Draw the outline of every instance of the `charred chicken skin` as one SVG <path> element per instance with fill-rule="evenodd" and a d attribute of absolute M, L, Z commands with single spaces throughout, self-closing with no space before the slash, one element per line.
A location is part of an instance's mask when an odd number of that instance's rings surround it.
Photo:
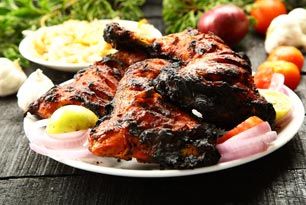
<path fill-rule="evenodd" d="M 155 89 L 163 96 L 179 106 L 190 111 L 193 109 L 199 110 L 207 122 L 213 123 L 223 128 L 231 128 L 247 118 L 254 115 L 268 121 L 273 126 L 276 114 L 273 106 L 260 96 L 254 84 L 252 75 L 250 62 L 248 58 L 233 51 L 219 38 L 212 34 L 203 34 L 191 29 L 180 33 L 173 34 L 157 39 L 152 43 L 148 43 L 134 36 L 132 32 L 127 31 L 115 24 L 110 24 L 106 30 L 105 36 L 107 36 L 106 40 L 114 46 L 123 50 L 128 44 L 130 48 L 134 43 L 139 48 L 140 47 L 152 57 L 164 58 L 172 61 L 173 64 L 162 70 L 158 77 L 154 81 Z M 121 41 L 123 33 L 125 37 L 124 42 Z M 106 33 L 111 30 L 111 34 Z"/>
<path fill-rule="evenodd" d="M 44 118 L 50 117 L 55 110 L 64 105 L 73 104 L 85 106 L 101 117 L 100 121 L 90 132 L 88 137 L 90 150 L 93 154 L 104 157 L 114 157 L 120 159 L 129 160 L 134 157 L 140 162 L 157 163 L 163 168 L 177 168 L 181 169 L 198 167 L 216 164 L 220 157 L 215 145 L 219 130 L 215 126 L 226 128 L 231 128 L 251 115 L 255 115 L 273 124 L 275 117 L 273 106 L 260 96 L 254 85 L 251 73 L 251 66 L 248 58 L 234 52 L 219 38 L 212 34 L 200 34 L 196 29 L 166 36 L 159 39 L 149 39 L 141 38 L 134 33 L 121 28 L 118 24 L 114 23 L 107 26 L 104 33 L 104 39 L 119 51 L 115 54 L 106 57 L 87 69 L 76 74 L 73 81 L 64 85 L 56 86 L 35 102 L 30 105 L 29 112 Z M 201 112 L 205 121 L 216 125 L 204 123 L 190 114 L 193 108 Z"/>
<path fill-rule="evenodd" d="M 163 168 L 190 168 L 214 164 L 218 162 L 220 156 L 218 152 L 215 148 L 215 144 L 218 131 L 215 127 L 204 123 L 200 123 L 187 113 L 170 104 L 164 102 L 163 97 L 157 93 L 152 85 L 153 80 L 158 76 L 161 70 L 169 65 L 167 61 L 160 59 L 150 59 L 136 63 L 129 68 L 120 82 L 115 96 L 113 102 L 114 109 L 110 115 L 105 117 L 101 123 L 90 132 L 89 139 L 89 148 L 91 152 L 97 155 L 107 157 L 115 157 L 121 159 L 129 160 L 133 157 L 142 162 L 158 163 Z"/>
<path fill-rule="evenodd" d="M 56 85 L 44 95 L 30 105 L 28 111 L 42 118 L 49 118 L 55 110 L 64 105 L 81 105 L 95 112 L 98 116 L 102 116 L 106 114 L 106 107 L 113 98 L 117 88 L 118 83 L 122 77 L 127 67 L 135 62 L 140 61 L 146 58 L 145 54 L 134 52 L 120 51 L 112 55 L 107 56 L 100 61 L 88 68 L 80 71 L 74 76 L 74 80 L 64 85 Z"/>

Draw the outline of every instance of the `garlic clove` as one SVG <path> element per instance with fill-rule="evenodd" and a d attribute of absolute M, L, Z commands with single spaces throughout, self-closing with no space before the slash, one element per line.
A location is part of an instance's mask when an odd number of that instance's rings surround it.
<path fill-rule="evenodd" d="M 25 81 L 19 89 L 17 95 L 18 101 L 18 105 L 23 111 L 27 111 L 28 108 L 30 104 L 36 100 L 44 94 L 51 88 L 54 86 L 53 82 L 45 75 L 43 74 L 42 70 L 38 69 L 30 75 Z"/>
<path fill-rule="evenodd" d="M 10 95 L 16 93 L 19 88 L 26 79 L 26 75 L 25 74 L 20 67 L 17 61 L 14 62 L 6 58 L 0 58 L 0 95 L 1 97 Z"/>

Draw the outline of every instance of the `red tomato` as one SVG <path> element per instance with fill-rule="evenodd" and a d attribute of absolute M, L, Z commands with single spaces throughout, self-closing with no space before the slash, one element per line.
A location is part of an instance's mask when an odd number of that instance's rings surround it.
<path fill-rule="evenodd" d="M 282 60 L 290 62 L 295 64 L 299 69 L 301 71 L 303 67 L 304 63 L 304 57 L 301 51 L 298 49 L 292 46 L 282 46 L 278 47 L 271 52 L 268 58 L 268 60 L 273 61 L 278 60 Z"/>
<path fill-rule="evenodd" d="M 276 17 L 282 14 L 286 14 L 287 12 L 285 5 L 281 0 L 256 0 L 251 10 L 251 16 L 255 17 L 256 23 L 254 29 L 259 33 L 265 35 L 268 28 L 272 20 Z"/>
<path fill-rule="evenodd" d="M 258 67 L 257 71 L 254 76 L 254 82 L 257 88 L 265 89 L 269 88 L 271 81 L 273 73 L 274 73 L 272 68 L 267 66 L 261 66 L 263 67 Z"/>
<path fill-rule="evenodd" d="M 300 81 L 301 76 L 298 67 L 294 64 L 290 62 L 284 61 L 266 61 L 258 67 L 258 76 L 255 75 L 254 79 L 256 86 L 257 86 L 256 81 L 256 77 L 259 82 L 262 76 L 262 78 L 267 78 L 267 80 L 264 79 L 263 82 L 268 84 L 269 79 L 270 80 L 269 85 L 270 85 L 271 79 L 272 78 L 271 71 L 272 69 L 272 74 L 275 73 L 280 73 L 284 75 L 285 79 L 285 85 L 286 85 L 293 90 L 297 87 Z M 265 83 L 263 87 L 258 87 L 259 88 L 268 88 L 269 86 L 265 87 L 266 85 Z M 266 76 L 264 76 L 264 72 L 265 73 L 269 74 Z"/>
<path fill-rule="evenodd" d="M 218 138 L 217 141 L 218 144 L 222 143 L 234 136 L 261 123 L 263 122 L 265 122 L 258 117 L 256 116 L 252 116 L 250 117 L 241 123 L 231 130 L 227 132 L 221 137 Z"/>

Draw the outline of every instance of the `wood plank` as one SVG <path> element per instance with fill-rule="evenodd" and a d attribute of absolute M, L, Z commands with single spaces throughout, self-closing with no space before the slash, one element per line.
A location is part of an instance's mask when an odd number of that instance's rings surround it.
<path fill-rule="evenodd" d="M 106 176 L 94 174 L 83 176 L 76 176 L 33 178 L 24 178 L 5 180 L 0 182 L 0 200 L 6 204 L 19 204 L 25 201 L 29 204 L 41 202 L 45 204 L 117 204 L 190 204 L 198 202 L 230 203 L 247 204 L 304 204 L 306 199 L 306 189 L 305 182 L 306 174 L 305 170 L 293 170 L 283 172 L 277 169 L 266 168 L 250 170 L 238 169 L 211 174 L 182 178 L 158 179 L 138 179 Z"/>
<path fill-rule="evenodd" d="M 28 142 L 24 135 L 22 128 L 22 112 L 18 110 L 14 97 L 10 97 L 0 102 L 0 110 L 3 110 L 3 117 L 0 121 L 0 126 L 3 130 L 0 134 L 0 152 L 1 156 L 6 156 L 0 158 L 0 177 L 21 176 L 31 176 L 35 175 L 40 176 L 47 175 L 80 174 L 81 172 L 62 164 L 58 163 L 51 159 L 31 152 L 28 146 Z M 304 123 L 297 136 L 283 148 L 273 154 L 272 155 L 272 159 L 265 165 L 276 164 L 283 169 L 305 169 L 306 167 L 305 157 L 306 143 L 306 135 L 305 133 L 306 127 Z M 259 164 L 255 163 L 258 167 L 265 166 Z"/>
<path fill-rule="evenodd" d="M 18 109 L 15 96 L 5 98 L 1 99 L 0 104 L 1 115 L 0 122 L 1 131 L 0 136 L 0 142 L 3 146 L 0 147 L 0 152 L 1 156 L 5 156 L 0 159 L 0 177 L 21 176 L 31 176 L 36 175 L 41 176 L 82 173 L 79 171 L 56 162 L 46 157 L 38 155 L 30 151 L 28 146 L 28 142 L 24 135 L 22 127 L 22 112 Z M 306 151 L 306 127 L 305 121 L 297 136 L 283 148 L 276 152 L 274 159 L 275 161 L 288 169 L 299 169 L 306 168 L 305 155 Z M 262 52 L 263 46 L 261 39 L 250 35 L 245 42 L 251 45 L 259 45 L 258 51 L 251 49 L 247 51 L 254 65 L 258 64 L 263 61 L 265 56 Z M 45 72 L 55 80 L 61 82 L 71 77 L 72 74 L 67 73 L 55 72 L 45 69 Z M 297 94 L 302 98 L 304 105 L 306 104 L 306 77 L 303 77 L 303 79 L 297 90 Z M 160 26 L 159 19 L 154 19 L 156 20 L 155 24 Z"/>
<path fill-rule="evenodd" d="M 0 122 L 1 131 L 0 134 L 0 157 L 0 177 L 14 176 L 37 175 L 64 174 L 71 174 L 75 172 L 75 169 L 65 166 L 43 156 L 38 155 L 29 150 L 28 141 L 25 137 L 22 125 L 23 115 L 22 111 L 18 108 L 15 96 L 11 96 L 1 99 L 0 104 L 1 115 Z"/>

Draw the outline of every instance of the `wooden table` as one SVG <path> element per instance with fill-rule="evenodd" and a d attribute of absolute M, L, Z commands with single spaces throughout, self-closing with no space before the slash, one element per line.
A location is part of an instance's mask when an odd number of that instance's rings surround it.
<path fill-rule="evenodd" d="M 72 168 L 57 162 L 47 157 L 36 154 L 29 149 L 28 142 L 23 131 L 23 112 L 18 109 L 15 96 L 0 98 L 0 204 L 190 204 L 210 202 L 214 204 L 224 203 L 233 204 L 306 204 L 306 121 L 292 140 L 282 148 L 271 154 L 258 160 L 241 166 L 226 170 L 212 173 L 186 177 L 153 179 L 133 178 L 118 177 L 92 173 Z M 266 57 L 263 46 L 263 39 L 253 34 L 249 34 L 238 49 L 246 51 L 252 62 L 255 69 Z M 160 1 L 151 0 L 144 8 L 147 18 L 160 29 L 163 29 Z M 49 70 L 43 71 L 56 82 L 61 82 L 72 77 L 72 74 L 57 72 Z M 302 99 L 304 106 L 306 101 L 306 77 L 303 75 L 300 85 L 296 90 L 297 95 Z M 28 74 L 38 67 L 34 65 L 32 68 L 26 70 Z M 303 70 L 306 71 L 306 65 Z"/>

